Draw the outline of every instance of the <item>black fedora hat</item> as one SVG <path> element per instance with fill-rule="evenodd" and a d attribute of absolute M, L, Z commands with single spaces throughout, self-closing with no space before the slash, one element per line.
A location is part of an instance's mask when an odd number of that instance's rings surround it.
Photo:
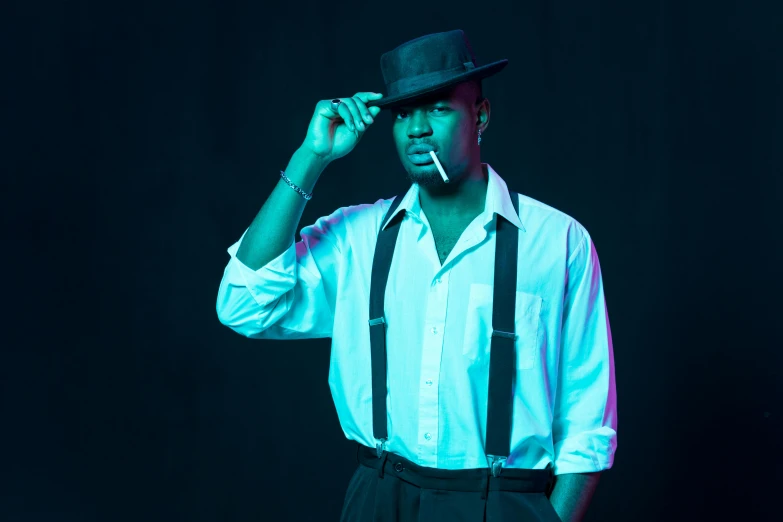
<path fill-rule="evenodd" d="M 369 100 L 366 106 L 376 106 L 382 109 L 448 88 L 460 82 L 488 77 L 501 71 L 509 61 L 504 59 L 482 66 L 477 66 L 471 46 L 464 32 L 458 29 L 450 31 L 425 35 L 404 43 L 381 56 L 380 65 L 387 91 L 383 98 L 376 100 Z"/>

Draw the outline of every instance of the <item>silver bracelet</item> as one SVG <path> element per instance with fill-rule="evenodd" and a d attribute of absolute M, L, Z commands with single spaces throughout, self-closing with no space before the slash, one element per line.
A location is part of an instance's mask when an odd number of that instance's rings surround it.
<path fill-rule="evenodd" d="M 312 197 L 312 193 L 308 194 L 304 192 L 301 188 L 296 185 L 285 175 L 284 171 L 280 171 L 281 176 L 286 182 L 289 186 L 298 192 L 304 199 L 309 201 Z"/>

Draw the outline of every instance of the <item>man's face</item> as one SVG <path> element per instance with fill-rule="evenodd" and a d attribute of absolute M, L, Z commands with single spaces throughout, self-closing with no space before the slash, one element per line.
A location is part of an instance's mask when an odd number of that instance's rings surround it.
<path fill-rule="evenodd" d="M 473 148 L 476 138 L 477 107 L 475 103 L 477 94 L 476 88 L 468 83 L 461 83 L 450 89 L 391 108 L 393 123 L 393 135 L 398 155 L 407 172 L 409 181 L 424 186 L 444 185 L 444 181 L 428 152 L 409 156 L 409 148 L 416 145 L 431 146 L 435 151 L 437 156 L 450 180 L 458 181 L 467 170 L 471 162 L 472 155 L 478 153 Z"/>

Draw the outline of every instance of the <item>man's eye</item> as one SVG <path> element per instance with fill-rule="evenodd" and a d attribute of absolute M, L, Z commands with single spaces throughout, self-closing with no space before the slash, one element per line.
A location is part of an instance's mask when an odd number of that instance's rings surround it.
<path fill-rule="evenodd" d="M 447 109 L 443 107 L 436 107 L 431 110 L 439 110 L 444 111 Z M 406 111 L 398 111 L 396 115 L 396 117 L 398 117 L 403 114 L 408 114 L 404 112 Z"/>

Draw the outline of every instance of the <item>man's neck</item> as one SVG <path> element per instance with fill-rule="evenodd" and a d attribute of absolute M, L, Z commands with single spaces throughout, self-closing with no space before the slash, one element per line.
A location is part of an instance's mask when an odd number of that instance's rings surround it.
<path fill-rule="evenodd" d="M 434 190 L 430 187 L 420 187 L 419 194 L 419 201 L 422 209 L 429 220 L 436 220 L 440 222 L 459 222 L 465 220 L 472 220 L 484 210 L 488 185 L 488 173 L 482 164 L 478 164 L 478 168 L 460 180 L 458 185 L 450 186 L 446 185 L 440 186 Z"/>

